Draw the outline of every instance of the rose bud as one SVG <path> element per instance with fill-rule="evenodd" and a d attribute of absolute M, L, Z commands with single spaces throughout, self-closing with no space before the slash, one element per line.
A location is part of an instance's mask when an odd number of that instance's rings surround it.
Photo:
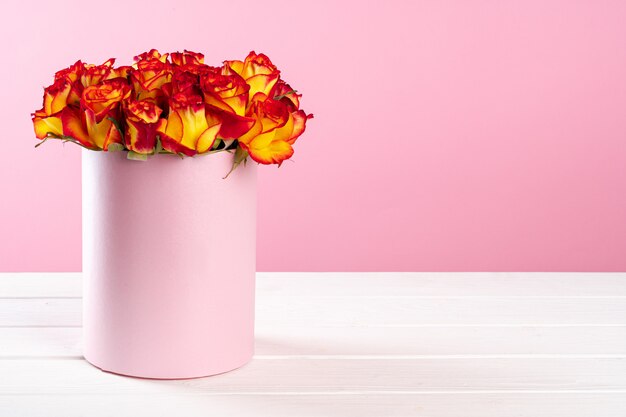
<path fill-rule="evenodd" d="M 156 144 L 157 124 L 162 111 L 153 100 L 149 99 L 137 101 L 131 99 L 124 108 L 127 124 L 125 137 L 126 147 L 128 149 L 141 154 L 150 154 L 154 152 Z"/>
<path fill-rule="evenodd" d="M 174 65 L 178 65 L 180 66 L 189 64 L 193 64 L 197 65 L 204 64 L 204 56 L 202 53 L 198 53 L 186 50 L 185 49 L 183 53 L 177 52 L 170 53 L 171 61 Z"/>
<path fill-rule="evenodd" d="M 53 82 L 55 83 L 44 90 L 43 108 L 42 109 L 46 115 L 52 115 L 57 113 L 67 106 L 67 101 L 72 89 L 72 83 L 66 78 L 61 78 Z"/>
<path fill-rule="evenodd" d="M 130 79 L 134 88 L 135 98 L 139 99 L 152 98 L 159 99 L 163 96 L 161 89 L 163 85 L 171 81 L 172 71 L 170 64 L 164 63 L 157 59 L 139 61 L 135 64 L 137 68 L 132 71 L 130 75 Z"/>
<path fill-rule="evenodd" d="M 72 112 L 67 112 L 62 116 L 64 134 L 73 137 L 82 143 L 89 142 L 106 151 L 111 143 L 122 143 L 121 133 L 116 125 L 120 113 L 119 109 L 121 101 L 128 98 L 131 92 L 130 86 L 121 79 L 117 79 L 105 81 L 101 84 L 85 88 L 81 100 L 81 108 L 83 115 Z"/>
<path fill-rule="evenodd" d="M 206 118 L 205 105 L 202 97 L 195 95 L 186 95 L 181 92 L 172 96 L 169 103 L 170 109 L 167 119 L 159 119 L 157 130 L 160 136 L 163 149 L 175 153 L 181 153 L 188 156 L 206 152 L 211 148 L 221 127 L 220 122 Z"/>
<path fill-rule="evenodd" d="M 242 77 L 236 73 L 232 72 L 229 74 L 223 74 L 217 71 L 203 73 L 200 77 L 200 87 L 204 95 L 206 103 L 219 109 L 241 116 L 245 115 L 250 87 Z"/>
<path fill-rule="evenodd" d="M 306 120 L 313 117 L 313 115 L 306 115 L 301 109 L 290 114 L 288 106 L 281 101 L 266 97 L 265 100 L 258 100 L 253 103 L 251 112 L 256 120 L 250 131 L 239 138 L 239 143 L 244 150 L 248 151 L 253 160 L 262 164 L 280 164 L 294 154 L 292 146 L 296 140 L 305 130 Z"/>
<path fill-rule="evenodd" d="M 231 70 L 240 75 L 250 86 L 249 97 L 252 98 L 255 94 L 260 92 L 268 96 L 279 77 L 280 72 L 267 56 L 263 54 L 257 54 L 252 50 L 244 61 L 235 60 L 224 62 L 224 73 L 228 74 Z"/>
<path fill-rule="evenodd" d="M 68 105 L 76 105 L 79 103 L 81 95 L 82 95 L 83 87 L 81 80 L 82 75 L 85 69 L 84 65 L 80 60 L 71 66 L 65 69 L 58 71 L 55 75 L 55 81 L 62 79 L 68 80 L 71 84 L 71 90 L 67 98 Z"/>
<path fill-rule="evenodd" d="M 130 96 L 131 90 L 129 85 L 121 79 L 112 79 L 95 86 L 87 87 L 83 92 L 81 100 L 81 107 L 85 110 L 91 111 L 94 115 L 96 122 L 100 122 L 107 116 L 118 117 L 118 112 L 115 112 L 119 107 L 120 102 Z"/>
<path fill-rule="evenodd" d="M 81 75 L 84 70 L 84 64 L 79 60 L 71 66 L 67 68 L 61 70 L 55 73 L 55 81 L 64 78 L 68 79 L 71 82 L 75 82 L 79 80 Z"/>
<path fill-rule="evenodd" d="M 201 92 L 198 86 L 198 77 L 196 74 L 189 72 L 180 70 L 179 67 L 174 67 L 173 73 L 170 86 L 169 84 L 166 94 L 170 96 L 180 93 L 187 95 L 200 95 Z"/>
<path fill-rule="evenodd" d="M 236 139 L 248 131 L 254 123 L 254 119 L 249 117 L 245 117 L 246 108 L 248 103 L 248 98 L 249 86 L 242 77 L 235 73 L 227 75 L 221 74 L 221 69 L 214 69 L 213 71 L 204 73 L 200 77 L 200 87 L 202 90 L 205 101 L 208 107 L 207 117 L 213 117 L 217 120 L 221 120 L 222 128 L 217 136 L 227 140 Z"/>
<path fill-rule="evenodd" d="M 62 136 L 62 123 L 59 114 L 67 105 L 72 92 L 72 82 L 67 78 L 60 75 L 52 85 L 44 89 L 43 104 L 42 109 L 35 112 L 32 116 L 33 127 L 37 138 L 43 139 L 50 135 L 53 136 Z"/>
<path fill-rule="evenodd" d="M 161 61 L 163 63 L 167 62 L 168 55 L 167 53 L 162 55 L 156 49 L 152 49 L 148 52 L 145 52 L 134 57 L 134 60 L 136 63 L 140 61 L 157 60 Z"/>
<path fill-rule="evenodd" d="M 116 59 L 112 58 L 100 65 L 85 64 L 84 69 L 81 75 L 81 82 L 83 87 L 87 87 L 98 84 L 110 78 L 111 72 L 113 69 L 112 67 Z"/>

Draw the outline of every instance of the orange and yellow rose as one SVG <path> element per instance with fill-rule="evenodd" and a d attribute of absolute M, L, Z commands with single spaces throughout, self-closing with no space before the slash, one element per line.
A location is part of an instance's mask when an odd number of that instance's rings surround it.
<path fill-rule="evenodd" d="M 139 98 L 143 99 L 148 98 L 158 99 L 163 96 L 162 87 L 166 84 L 171 82 L 173 72 L 171 66 L 168 62 L 163 62 L 158 59 L 140 60 L 135 64 L 136 68 L 130 72 L 130 79 L 134 88 L 135 98 Z"/>
<path fill-rule="evenodd" d="M 201 96 L 193 95 L 187 95 L 183 93 L 179 93 L 171 97 L 169 102 L 170 110 L 167 118 L 160 119 L 156 129 L 160 136 L 163 148 L 173 153 L 191 156 L 209 151 L 214 142 L 221 127 L 219 121 L 208 119 L 205 110 L 205 104 Z"/>
<path fill-rule="evenodd" d="M 182 66 L 190 64 L 196 65 L 200 65 L 204 64 L 204 56 L 202 53 L 198 53 L 186 50 L 182 53 L 178 52 L 171 53 L 170 56 L 171 60 L 174 65 Z"/>
<path fill-rule="evenodd" d="M 168 58 L 169 54 L 168 53 L 162 54 L 157 50 L 152 48 L 149 52 L 144 52 L 134 57 L 135 64 L 136 63 L 140 61 L 145 61 L 155 59 L 160 61 L 164 63 L 168 62 Z"/>
<path fill-rule="evenodd" d="M 139 101 L 130 100 L 124 109 L 126 123 L 125 142 L 126 148 L 140 154 L 150 154 L 154 152 L 157 139 L 157 128 L 162 109 L 160 109 L 154 100 L 147 99 Z"/>
<path fill-rule="evenodd" d="M 42 108 L 32 114 L 33 128 L 38 139 L 56 138 L 75 142 L 89 149 L 105 151 L 123 149 L 142 158 L 158 152 L 192 156 L 209 152 L 237 150 L 237 163 L 247 156 L 262 164 L 280 164 L 293 155 L 293 145 L 305 129 L 307 120 L 313 117 L 300 109 L 300 95 L 280 77 L 280 72 L 266 55 L 252 52 L 243 60 L 228 60 L 218 67 L 205 65 L 203 54 L 189 51 L 162 54 L 154 49 L 136 56 L 133 66 L 115 66 L 115 59 L 110 59 L 100 65 L 86 64 L 79 60 L 75 64 L 56 73 L 53 84 L 44 89 Z"/>
<path fill-rule="evenodd" d="M 34 113 L 32 119 L 36 137 L 39 139 L 44 139 L 49 136 L 58 137 L 63 136 L 63 131 L 61 117 L 61 112 L 69 105 L 78 106 L 83 89 L 80 79 L 85 66 L 79 60 L 76 63 L 65 69 L 58 71 L 55 75 L 55 80 L 53 84 L 44 89 L 43 103 L 42 108 Z"/>
<path fill-rule="evenodd" d="M 250 130 L 254 123 L 254 119 L 246 116 L 246 111 L 248 104 L 250 87 L 241 76 L 235 73 L 224 74 L 221 70 L 217 69 L 200 75 L 200 87 L 204 96 L 204 100 L 212 112 L 213 116 L 221 121 L 222 127 L 219 133 L 219 137 L 227 140 L 236 139 Z"/>
<path fill-rule="evenodd" d="M 250 87 L 249 94 L 250 99 L 258 93 L 264 93 L 267 97 L 279 78 L 280 72 L 267 56 L 263 54 L 257 54 L 252 50 L 244 61 L 234 60 L 224 62 L 224 73 L 234 72 L 241 76 Z"/>
<path fill-rule="evenodd" d="M 120 108 L 122 101 L 129 98 L 131 91 L 130 86 L 124 81 L 120 79 L 112 79 L 97 85 L 87 87 L 83 92 L 80 103 L 80 111 L 69 108 L 62 114 L 63 132 L 65 136 L 73 137 L 80 142 L 106 151 L 111 143 L 123 143 L 119 122 L 121 112 Z"/>
<path fill-rule="evenodd" d="M 49 87 L 44 90 L 43 108 L 33 113 L 33 122 L 36 138 L 43 139 L 50 135 L 62 136 L 63 134 L 60 113 L 67 105 L 67 101 L 71 91 L 71 82 L 64 78 L 60 78 Z"/>
<path fill-rule="evenodd" d="M 288 106 L 281 101 L 270 97 L 263 97 L 259 94 L 252 107 L 252 112 L 255 122 L 252 128 L 238 139 L 241 147 L 248 152 L 253 160 L 262 164 L 276 164 L 281 165 L 283 161 L 290 158 L 293 154 L 293 145 L 298 137 L 304 132 L 307 119 L 312 118 L 312 115 L 306 115 L 301 109 L 291 112 Z"/>

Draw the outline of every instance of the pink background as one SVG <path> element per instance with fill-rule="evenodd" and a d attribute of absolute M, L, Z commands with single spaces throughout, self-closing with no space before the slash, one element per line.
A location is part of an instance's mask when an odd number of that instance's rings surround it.
<path fill-rule="evenodd" d="M 81 269 L 80 168 L 79 150 L 70 144 L 48 143 L 37 150 L 28 113 L 41 106 L 42 86 L 50 84 L 53 72 L 81 58 L 97 64 L 112 56 L 128 63 L 134 54 L 155 47 L 163 51 L 189 49 L 205 52 L 208 64 L 245 56 L 250 49 L 267 53 L 282 70 L 284 77 L 304 95 L 303 107 L 317 116 L 297 145 L 292 163 L 260 170 L 258 269 L 262 271 L 559 270 L 626 270 L 626 2 L 618 1 L 295 1 L 120 1 L 94 2 L 63 0 L 32 5 L 24 0 L 5 7 L 0 33 L 3 44 L 0 69 L 2 134 L 0 165 L 0 271 L 77 271 Z"/>

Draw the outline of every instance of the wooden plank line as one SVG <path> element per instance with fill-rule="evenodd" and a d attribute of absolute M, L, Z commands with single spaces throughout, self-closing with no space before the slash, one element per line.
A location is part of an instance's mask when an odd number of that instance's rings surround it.
<path fill-rule="evenodd" d="M 356 272 L 340 273 L 327 272 L 323 273 L 274 273 L 257 273 L 257 290 L 259 294 L 299 296 L 375 296 L 379 295 L 394 296 L 626 296 L 626 273 L 500 273 L 496 272 L 484 273 L 360 273 Z M 45 297 L 68 296 L 79 297 L 81 293 L 81 273 L 0 273 L 0 297 L 25 296 L 29 297 L 40 296 Z"/>
<path fill-rule="evenodd" d="M 287 360 L 277 359 L 254 360 L 236 371 L 214 377 L 180 381 L 163 381 L 129 378 L 100 371 L 83 361 L 65 360 L 0 360 L 0 375 L 10 375 L 10 378 L 0 378 L 0 391 L 6 395 L 21 394 L 143 394 L 161 395 L 175 391 L 182 393 L 239 393 L 366 392 L 394 393 L 445 392 L 520 392 L 535 391 L 558 392 L 586 392 L 591 391 L 626 392 L 626 359 L 518 359 L 458 359 L 440 360 L 423 359 L 385 360 L 344 360 L 326 359 L 322 360 L 300 359 Z"/>
<path fill-rule="evenodd" d="M 276 328 L 270 325 L 256 325 L 256 353 L 261 355 L 456 355 L 626 355 L 626 326 L 618 327 L 587 326 L 583 327 L 456 327 L 452 326 L 400 328 L 388 327 L 309 327 Z M 40 357 L 45 356 L 80 356 L 82 328 L 78 327 L 5 328 L 0 328 L 0 356 Z"/>
<path fill-rule="evenodd" d="M 275 326 L 381 326 L 448 325 L 586 325 L 626 325 L 626 298 L 590 299 L 567 299 L 563 298 L 547 299 L 531 298 L 505 299 L 496 297 L 483 299 L 424 299 L 418 300 L 389 297 L 372 299 L 345 297 L 339 298 L 301 297 L 297 298 L 266 296 L 257 298 L 257 322 L 271 324 Z M 0 326 L 35 325 L 76 326 L 81 324 L 82 304 L 80 299 L 28 299 L 22 300 L 0 299 Z"/>

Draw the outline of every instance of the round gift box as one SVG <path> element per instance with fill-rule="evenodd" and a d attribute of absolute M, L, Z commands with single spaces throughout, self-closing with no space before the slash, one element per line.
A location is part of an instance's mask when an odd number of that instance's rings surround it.
<path fill-rule="evenodd" d="M 84 357 L 101 370 L 132 376 L 165 379 L 191 378 L 218 374 L 240 367 L 252 358 L 254 347 L 254 308 L 256 253 L 256 163 L 242 164 L 224 180 L 232 165 L 234 154 L 223 152 L 189 158 L 160 154 L 143 161 L 127 160 L 125 151 L 105 152 L 82 150 L 83 254 L 83 319 Z"/>

